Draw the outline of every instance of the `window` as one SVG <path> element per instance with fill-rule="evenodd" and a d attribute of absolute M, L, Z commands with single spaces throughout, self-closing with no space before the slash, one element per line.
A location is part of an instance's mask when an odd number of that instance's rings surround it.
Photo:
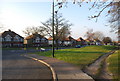
<path fill-rule="evenodd" d="M 4 38 L 2 38 L 2 41 L 4 41 Z"/>
<path fill-rule="evenodd" d="M 40 42 L 40 38 L 38 37 L 37 36 L 35 40 L 37 44 L 38 43 Z"/>
<path fill-rule="evenodd" d="M 23 42 L 23 39 L 21 37 L 20 41 Z"/>
<path fill-rule="evenodd" d="M 5 38 L 6 41 L 11 41 L 11 39 L 12 37 L 8 34 Z"/>
<path fill-rule="evenodd" d="M 14 38 L 14 41 L 19 42 L 20 40 L 20 38 L 17 34 Z"/>
<path fill-rule="evenodd" d="M 2 39 L 4 38 L 0 37 L 0 42 L 2 42 Z"/>
<path fill-rule="evenodd" d="M 43 38 L 42 37 L 41 42 L 45 42 L 45 38 Z"/>

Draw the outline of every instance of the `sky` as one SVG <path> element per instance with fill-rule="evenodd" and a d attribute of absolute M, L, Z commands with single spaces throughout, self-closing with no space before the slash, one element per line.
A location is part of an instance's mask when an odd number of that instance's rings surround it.
<path fill-rule="evenodd" d="M 13 31 L 14 31 L 24 37 L 25 37 L 24 33 L 21 31 L 25 30 L 26 27 L 36 26 L 40 26 L 42 21 L 43 22 L 44 22 L 49 19 L 52 15 L 52 4 L 51 2 L 46 0 L 44 1 L 39 1 L 35 0 L 35 1 L 30 0 L 24 1 L 6 1 L 8 0 L 3 1 L 1 0 L 0 5 L 0 25 L 1 25 L 5 28 L 1 31 L 4 31 L 10 29 Z M 61 13 L 66 20 L 70 20 L 68 21 L 74 25 L 71 28 L 71 36 L 76 39 L 80 37 L 86 38 L 85 37 L 85 32 L 89 29 L 93 29 L 93 31 L 101 31 L 105 36 L 109 36 L 110 37 L 114 40 L 117 40 L 117 35 L 109 31 L 112 29 L 108 26 L 105 26 L 107 23 L 108 18 L 106 16 L 105 18 L 106 12 L 105 10 L 98 19 L 98 20 L 96 23 L 94 19 L 90 20 L 88 20 L 88 16 L 90 16 L 96 14 L 95 11 L 97 9 L 93 9 L 90 11 L 89 9 L 92 3 L 92 2 L 89 4 L 84 3 L 81 8 L 76 3 L 75 5 L 70 2 L 67 5 L 67 7 L 64 7 L 58 11 Z"/>

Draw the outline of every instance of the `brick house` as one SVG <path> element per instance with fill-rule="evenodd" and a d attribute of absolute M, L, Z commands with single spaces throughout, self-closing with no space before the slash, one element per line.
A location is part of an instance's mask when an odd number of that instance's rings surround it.
<path fill-rule="evenodd" d="M 24 38 L 18 34 L 13 31 L 9 30 L 7 31 L 3 31 L 5 32 L 1 33 L 0 38 L 1 43 L 2 41 L 2 47 L 23 47 L 23 44 Z"/>
<path fill-rule="evenodd" d="M 67 37 L 64 41 L 64 45 L 67 46 L 75 46 L 76 44 L 76 40 L 72 37 L 71 36 Z"/>
<path fill-rule="evenodd" d="M 51 36 L 50 38 L 49 36 L 48 41 L 49 46 L 52 46 L 53 42 L 53 38 Z M 59 39 L 58 41 L 58 46 L 62 45 L 61 44 L 61 41 Z M 56 46 L 56 41 L 54 39 L 54 43 Z"/>
<path fill-rule="evenodd" d="M 51 37 L 49 37 L 48 40 L 48 45 L 51 46 L 52 46 L 53 42 L 53 38 Z M 54 43 L 55 43 L 55 42 L 54 41 Z"/>
<path fill-rule="evenodd" d="M 41 47 L 48 46 L 48 39 L 43 36 L 41 36 L 41 35 L 36 33 L 36 34 L 31 35 L 25 38 L 24 40 L 24 44 L 29 46 L 36 47 Z"/>
<path fill-rule="evenodd" d="M 62 40 L 58 40 L 58 46 L 75 46 L 76 44 L 76 40 L 70 36 Z M 53 40 L 53 39 L 54 38 L 50 37 L 49 36 L 48 41 L 49 46 L 52 46 Z M 54 41 L 55 46 L 56 44 L 56 42 Z"/>
<path fill-rule="evenodd" d="M 85 40 L 81 37 L 80 36 L 77 40 L 77 45 L 79 45 L 83 46 L 87 44 Z"/>

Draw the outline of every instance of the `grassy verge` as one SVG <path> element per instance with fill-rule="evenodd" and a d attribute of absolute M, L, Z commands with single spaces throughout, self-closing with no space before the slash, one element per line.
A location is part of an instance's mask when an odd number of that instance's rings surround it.
<path fill-rule="evenodd" d="M 108 64 L 109 62 L 108 68 L 109 72 L 113 74 L 113 78 L 116 79 L 118 79 L 118 77 L 120 81 L 120 77 L 120 76 L 118 72 L 118 67 L 120 67 L 120 65 L 118 64 L 120 60 L 119 61 L 120 57 L 119 58 L 118 53 L 120 53 L 120 50 L 116 51 L 114 54 L 110 55 L 107 59 Z"/>
<path fill-rule="evenodd" d="M 75 64 L 76 65 L 81 67 L 79 68 L 82 68 L 88 64 L 92 62 L 97 58 L 103 54 L 104 53 L 108 52 L 114 48 L 114 46 L 88 46 L 86 47 L 80 48 L 66 49 L 56 50 L 55 53 L 55 58 L 65 61 L 69 63 Z M 46 52 L 36 52 L 36 54 L 43 56 L 53 57 L 52 56 L 52 51 L 48 51 Z"/>

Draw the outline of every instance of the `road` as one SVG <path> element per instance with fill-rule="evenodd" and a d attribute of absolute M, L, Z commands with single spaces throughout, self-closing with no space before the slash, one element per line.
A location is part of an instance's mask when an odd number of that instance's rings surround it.
<path fill-rule="evenodd" d="M 23 56 L 21 56 L 21 53 L 25 53 L 25 51 L 19 50 L 3 50 L 2 53 L 2 79 L 47 79 L 47 81 L 51 81 L 52 79 L 52 74 L 50 69 L 45 65 L 37 61 L 35 61 L 31 59 L 27 58 Z"/>

